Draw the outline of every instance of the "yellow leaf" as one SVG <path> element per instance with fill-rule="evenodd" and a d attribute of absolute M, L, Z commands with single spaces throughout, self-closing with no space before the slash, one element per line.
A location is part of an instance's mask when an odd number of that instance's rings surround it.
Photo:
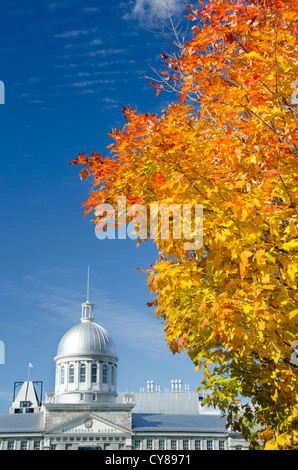
<path fill-rule="evenodd" d="M 245 251 L 241 253 L 240 256 L 241 261 L 245 268 L 248 264 L 248 258 L 253 255 L 253 253 L 249 251 Z"/>

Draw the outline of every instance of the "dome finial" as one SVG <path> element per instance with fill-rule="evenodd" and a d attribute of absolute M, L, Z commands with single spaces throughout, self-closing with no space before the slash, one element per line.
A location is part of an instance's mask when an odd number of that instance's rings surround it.
<path fill-rule="evenodd" d="M 82 312 L 81 321 L 94 321 L 93 312 L 93 310 L 94 304 L 89 302 L 89 265 L 88 267 L 87 286 L 87 298 L 86 302 L 81 304 L 82 306 Z"/>

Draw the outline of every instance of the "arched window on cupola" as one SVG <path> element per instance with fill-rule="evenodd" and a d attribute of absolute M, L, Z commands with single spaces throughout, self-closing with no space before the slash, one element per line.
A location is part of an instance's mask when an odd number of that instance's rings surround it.
<path fill-rule="evenodd" d="M 97 381 L 97 366 L 96 364 L 92 364 L 91 373 L 91 381 L 92 383 L 96 383 Z"/>
<path fill-rule="evenodd" d="M 69 368 L 68 378 L 68 382 L 70 383 L 74 383 L 74 367 L 72 364 Z"/>
<path fill-rule="evenodd" d="M 61 369 L 61 373 L 60 380 L 61 384 L 64 384 L 65 382 L 65 368 L 63 365 Z"/>
<path fill-rule="evenodd" d="M 116 367 L 112 366 L 111 371 L 111 385 L 115 385 L 115 368 Z"/>
<path fill-rule="evenodd" d="M 82 384 L 83 383 L 86 381 L 86 368 L 85 364 L 82 364 L 80 367 L 80 371 L 79 380 Z"/>
<path fill-rule="evenodd" d="M 106 365 L 103 365 L 102 383 L 105 384 L 109 383 L 108 382 L 108 376 L 107 378 L 108 373 L 108 369 Z"/>

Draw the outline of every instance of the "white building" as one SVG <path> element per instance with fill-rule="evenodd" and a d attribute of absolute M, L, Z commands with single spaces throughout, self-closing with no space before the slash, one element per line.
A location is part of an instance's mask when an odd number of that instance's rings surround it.
<path fill-rule="evenodd" d="M 149 380 L 147 387 L 136 393 L 125 392 L 117 394 L 117 366 L 118 358 L 113 340 L 104 328 L 94 322 L 93 311 L 94 305 L 87 300 L 82 306 L 81 322 L 69 329 L 60 341 L 55 359 L 56 366 L 55 385 L 55 392 L 47 392 L 42 403 L 42 392 L 38 392 L 38 387 L 42 382 L 16 382 L 13 402 L 8 414 L 0 416 L 0 450 L 72 450 L 89 449 L 118 450 L 124 448 L 139 450 L 216 450 L 247 449 L 249 445 L 239 435 L 228 431 L 225 426 L 225 422 L 216 410 L 204 411 L 201 405 L 202 396 L 190 391 L 188 385 L 183 389 L 181 380 L 173 380 L 170 389 L 163 392 Z"/>

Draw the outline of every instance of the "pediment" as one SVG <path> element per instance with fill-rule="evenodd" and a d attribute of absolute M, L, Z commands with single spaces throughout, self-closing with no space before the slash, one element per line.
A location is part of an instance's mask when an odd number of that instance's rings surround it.
<path fill-rule="evenodd" d="M 66 422 L 60 424 L 48 430 L 46 434 L 77 435 L 83 435 L 94 434 L 107 435 L 111 436 L 127 434 L 127 433 L 131 434 L 130 431 L 112 422 L 99 417 L 92 413 L 88 413 Z"/>

